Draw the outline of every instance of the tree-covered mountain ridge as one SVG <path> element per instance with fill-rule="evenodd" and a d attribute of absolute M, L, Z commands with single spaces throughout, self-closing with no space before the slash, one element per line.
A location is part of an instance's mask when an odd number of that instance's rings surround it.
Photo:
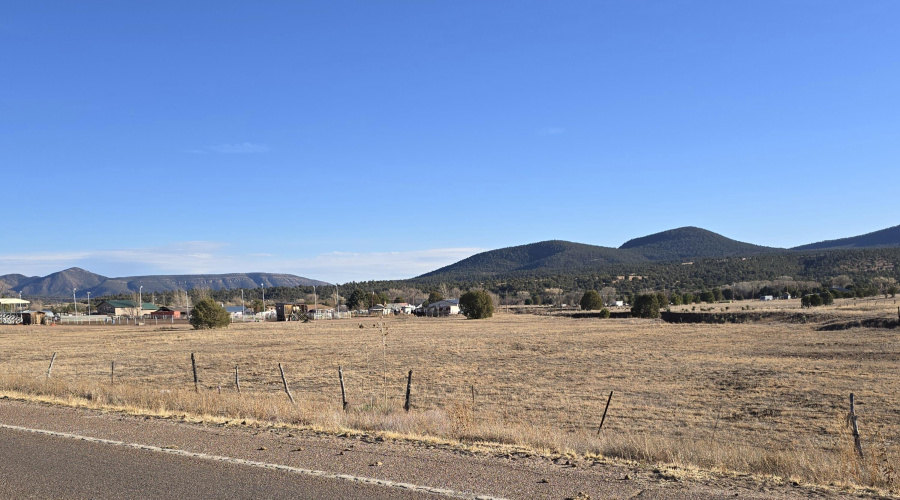
<path fill-rule="evenodd" d="M 792 248 L 796 250 L 840 249 L 867 248 L 892 247 L 900 246 L 900 225 L 872 232 L 857 236 L 839 239 L 822 241 Z"/>
<path fill-rule="evenodd" d="M 558 240 L 546 241 L 486 251 L 420 276 L 415 279 L 473 280 L 507 275 L 544 274 L 556 272 L 567 273 L 614 268 L 622 268 L 623 264 L 647 264 L 733 257 L 749 257 L 784 253 L 790 254 L 809 249 L 820 250 L 853 248 L 900 247 L 900 226 L 862 236 L 833 241 L 834 247 L 828 247 L 826 242 L 798 247 L 794 249 L 767 247 L 735 240 L 705 229 L 689 226 L 660 232 L 630 240 L 617 248 L 606 247 Z M 848 246 L 848 241 L 852 241 L 854 246 Z"/>

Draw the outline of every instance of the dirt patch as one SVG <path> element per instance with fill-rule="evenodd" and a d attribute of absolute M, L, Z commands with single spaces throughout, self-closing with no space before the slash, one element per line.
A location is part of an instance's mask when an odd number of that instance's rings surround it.
<path fill-rule="evenodd" d="M 894 329 L 900 326 L 898 320 L 883 318 L 870 318 L 864 319 L 829 323 L 816 329 L 819 331 L 835 331 L 846 330 L 854 328 L 869 328 Z"/>

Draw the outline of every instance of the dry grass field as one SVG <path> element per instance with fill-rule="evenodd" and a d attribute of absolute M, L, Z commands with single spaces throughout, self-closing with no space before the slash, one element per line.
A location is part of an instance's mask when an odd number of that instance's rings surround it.
<path fill-rule="evenodd" d="M 581 319 L 500 313 L 490 320 L 472 321 L 459 318 L 388 318 L 383 336 L 379 318 L 297 323 L 246 323 L 215 331 L 193 331 L 186 325 L 0 327 L 0 392 L 15 397 L 49 398 L 67 403 L 224 421 L 259 421 L 340 431 L 352 429 L 453 441 L 513 444 L 544 452 L 601 456 L 744 473 L 767 474 L 814 484 L 858 485 L 900 492 L 900 330 L 864 328 L 819 332 L 823 323 L 857 318 L 898 317 L 892 301 L 840 301 L 834 306 L 811 311 L 807 324 L 768 321 L 748 324 L 669 324 L 653 320 Z M 856 393 L 864 459 L 857 459 L 846 421 L 849 393 Z M 799 301 L 721 304 L 733 311 L 742 307 L 799 309 Z M 338 366 L 343 366 L 350 406 L 345 413 L 341 408 Z M 283 365 L 297 404 L 291 405 L 283 391 L 277 363 Z M 412 411 L 402 410 L 408 370 L 413 370 Z M 195 394 L 189 354 L 196 354 L 201 390 Z M 598 427 L 610 391 L 615 392 L 601 432 Z M 234 366 L 238 366 L 243 394 L 234 389 Z M 45 374 L 53 352 L 59 353 L 49 380 Z M 116 362 L 116 382 L 110 382 L 110 361 Z"/>

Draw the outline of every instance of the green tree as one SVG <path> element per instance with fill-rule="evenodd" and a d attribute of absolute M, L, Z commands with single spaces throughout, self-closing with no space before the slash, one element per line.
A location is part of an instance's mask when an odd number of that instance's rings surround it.
<path fill-rule="evenodd" d="M 492 298 L 486 291 L 478 290 L 464 293 L 459 300 L 460 311 L 469 319 L 482 319 L 489 318 L 493 315 L 494 307 Z"/>
<path fill-rule="evenodd" d="M 668 308 L 669 304 L 669 299 L 667 295 L 663 292 L 659 292 L 656 294 L 658 303 L 660 308 Z"/>
<path fill-rule="evenodd" d="M 377 304 L 387 304 L 389 301 L 387 294 L 383 292 L 379 292 L 369 295 L 367 293 L 368 304 L 370 308 Z"/>
<path fill-rule="evenodd" d="M 596 290 L 587 290 L 582 297 L 580 303 L 581 308 L 586 311 L 595 310 L 601 309 L 604 305 L 601 298 L 599 294 Z"/>
<path fill-rule="evenodd" d="M 363 306 L 367 305 L 368 295 L 365 291 L 358 289 L 354 289 L 349 296 L 346 301 L 347 305 L 350 310 L 356 310 Z"/>
<path fill-rule="evenodd" d="M 723 300 L 723 294 L 722 290 L 718 288 L 714 288 L 712 291 L 715 303 L 720 301 Z"/>
<path fill-rule="evenodd" d="M 822 300 L 822 304 L 825 305 L 832 305 L 834 302 L 834 296 L 827 290 L 819 294 Z"/>
<path fill-rule="evenodd" d="M 897 285 L 890 285 L 887 290 L 887 293 L 891 295 L 892 298 L 896 296 L 896 294 L 899 290 Z"/>
<path fill-rule="evenodd" d="M 531 300 L 532 298 L 532 304 L 537 305 L 541 305 L 542 303 L 542 297 L 538 294 L 535 292 L 536 293 L 532 293 Z"/>
<path fill-rule="evenodd" d="M 641 318 L 658 318 L 660 315 L 660 308 L 656 294 L 643 294 L 638 296 L 637 296 L 632 307 L 631 312 L 633 316 Z"/>
<path fill-rule="evenodd" d="M 672 305 L 681 305 L 682 303 L 682 295 L 676 292 L 672 292 L 670 295 L 670 298 Z"/>
<path fill-rule="evenodd" d="M 810 294 L 808 295 L 804 295 L 801 299 L 801 306 L 809 308 L 813 307 L 817 307 L 823 305 L 824 301 L 820 295 L 816 294 Z"/>
<path fill-rule="evenodd" d="M 715 296 L 713 292 L 709 291 L 704 291 L 700 293 L 700 301 L 708 303 L 712 303 L 715 302 Z"/>
<path fill-rule="evenodd" d="M 600 314 L 600 318 L 604 318 L 605 319 L 610 317 L 610 310 L 605 307 L 601 309 L 599 313 Z"/>
<path fill-rule="evenodd" d="M 230 324 L 231 320 L 230 316 L 226 309 L 210 298 L 204 298 L 194 304 L 191 312 L 190 321 L 191 325 L 196 329 L 213 328 L 222 328 L 226 327 Z"/>
<path fill-rule="evenodd" d="M 427 304 L 438 302 L 444 299 L 443 295 L 438 291 L 432 291 L 429 295 L 427 300 Z"/>
<path fill-rule="evenodd" d="M 262 300 L 260 299 L 254 299 L 251 303 L 251 309 L 256 313 L 264 312 L 263 311 L 264 305 Z"/>

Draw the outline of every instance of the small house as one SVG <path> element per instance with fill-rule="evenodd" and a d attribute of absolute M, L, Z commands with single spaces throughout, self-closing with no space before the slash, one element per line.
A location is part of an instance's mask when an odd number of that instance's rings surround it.
<path fill-rule="evenodd" d="M 425 308 L 425 316 L 446 316 L 460 314 L 459 300 L 453 299 L 448 300 L 443 300 L 429 304 Z"/>
<path fill-rule="evenodd" d="M 402 314 L 407 315 L 411 314 L 415 311 L 415 306 L 404 302 L 399 303 L 390 303 L 385 305 L 386 308 L 390 309 L 391 313 L 398 315 Z"/>
<path fill-rule="evenodd" d="M 376 315 L 380 315 L 384 316 L 392 313 L 391 309 L 386 306 L 388 305 L 382 304 L 376 304 L 368 310 L 369 314 Z"/>
<path fill-rule="evenodd" d="M 180 319 L 182 316 L 182 312 L 176 308 L 167 306 L 163 306 L 158 309 L 150 313 L 150 318 L 161 319 L 167 319 L 171 320 L 176 319 Z"/>
<path fill-rule="evenodd" d="M 111 316 L 124 316 L 135 317 L 139 315 L 148 316 L 159 309 L 157 306 L 151 303 L 144 303 L 139 307 L 134 300 L 106 300 L 97 305 L 96 309 L 99 314 L 103 314 Z"/>
<path fill-rule="evenodd" d="M 246 308 L 241 306 L 226 306 L 225 309 L 229 314 L 232 320 L 242 320 L 245 313 Z"/>

